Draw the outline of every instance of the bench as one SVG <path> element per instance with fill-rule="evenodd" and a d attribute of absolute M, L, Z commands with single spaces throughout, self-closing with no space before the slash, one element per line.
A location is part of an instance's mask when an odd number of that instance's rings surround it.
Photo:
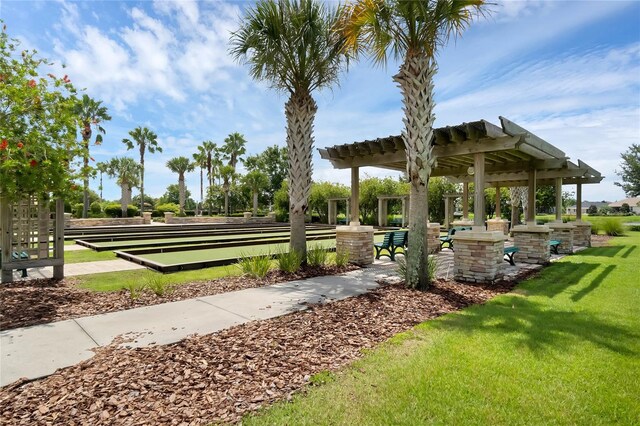
<path fill-rule="evenodd" d="M 380 243 L 374 243 L 374 248 L 376 252 L 375 259 L 379 259 L 383 255 L 387 256 L 394 260 L 394 257 L 392 244 L 394 236 L 394 232 L 386 232 L 383 241 Z M 385 249 L 389 254 L 382 254 Z"/>
<path fill-rule="evenodd" d="M 452 250 L 453 252 L 453 240 L 452 236 L 455 235 L 456 232 L 468 230 L 472 230 L 472 227 L 454 227 L 450 229 L 449 230 L 447 236 L 445 236 L 439 237 L 441 250 L 445 248 L 444 245 L 448 243 L 448 248 Z"/>
<path fill-rule="evenodd" d="M 559 240 L 551 240 L 549 241 L 549 245 L 550 247 L 552 252 L 557 255 L 559 254 L 558 249 L 558 248 L 561 244 L 561 241 Z"/>
<path fill-rule="evenodd" d="M 21 259 L 24 260 L 28 260 L 29 256 L 27 252 L 23 251 L 19 253 L 15 251 L 13 252 L 12 253 L 12 258 L 13 260 L 17 260 Z M 27 270 L 26 268 L 16 269 L 21 272 L 21 277 L 24 278 L 28 277 Z"/>
<path fill-rule="evenodd" d="M 504 260 L 508 262 L 513 266 L 515 266 L 515 262 L 513 258 L 514 254 L 518 252 L 519 252 L 519 248 L 514 246 L 510 246 L 512 247 L 505 247 L 504 250 L 504 256 L 505 256 Z"/>
<path fill-rule="evenodd" d="M 408 242 L 408 231 L 395 231 L 393 237 L 391 245 L 391 255 L 392 253 L 391 259 L 395 261 L 395 253 L 396 255 L 401 248 L 404 255 Z"/>
<path fill-rule="evenodd" d="M 389 226 L 398 226 L 398 227 L 402 226 L 403 222 L 402 219 L 396 218 L 394 218 L 389 221 Z"/>

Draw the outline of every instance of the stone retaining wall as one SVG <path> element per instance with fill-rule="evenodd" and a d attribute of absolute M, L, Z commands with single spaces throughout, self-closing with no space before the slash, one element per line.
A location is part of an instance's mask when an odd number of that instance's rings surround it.
<path fill-rule="evenodd" d="M 428 251 L 431 255 L 440 251 L 440 243 L 439 239 L 440 235 L 440 223 L 428 223 L 427 234 L 427 243 Z"/>
<path fill-rule="evenodd" d="M 232 224 L 256 224 L 275 223 L 275 215 L 272 215 L 264 217 L 222 217 L 200 216 L 177 217 L 171 213 L 165 213 L 165 224 L 178 224 L 201 223 Z"/>
<path fill-rule="evenodd" d="M 558 253 L 563 254 L 573 254 L 573 247 L 574 243 L 573 239 L 575 226 L 568 223 L 556 222 L 552 222 L 547 224 L 551 230 L 550 239 L 553 240 L 561 241 L 561 243 L 558 247 Z"/>
<path fill-rule="evenodd" d="M 579 221 L 569 222 L 574 226 L 573 235 L 573 242 L 574 246 L 587 247 L 591 247 L 591 223 L 587 222 Z"/>
<path fill-rule="evenodd" d="M 512 228 L 514 240 L 514 246 L 519 247 L 519 252 L 515 255 L 516 263 L 542 264 L 541 265 L 547 264 L 550 260 L 550 249 L 549 244 L 551 231 L 547 225 L 520 225 Z"/>
<path fill-rule="evenodd" d="M 78 228 L 100 226 L 115 226 L 138 225 L 142 225 L 146 223 L 142 217 L 133 217 L 131 218 L 97 218 L 75 219 L 69 219 L 68 225 L 65 220 L 65 228 Z"/>
<path fill-rule="evenodd" d="M 346 252 L 349 254 L 349 262 L 361 266 L 374 263 L 374 250 L 373 246 L 374 240 L 374 230 L 372 226 L 338 226 L 336 229 L 336 253 L 339 254 Z"/>
<path fill-rule="evenodd" d="M 455 247 L 454 258 L 454 276 L 456 280 L 471 282 L 486 282 L 491 283 L 501 279 L 504 273 L 504 268 L 503 253 L 505 236 L 502 232 L 474 231 L 457 232 L 454 236 Z"/>

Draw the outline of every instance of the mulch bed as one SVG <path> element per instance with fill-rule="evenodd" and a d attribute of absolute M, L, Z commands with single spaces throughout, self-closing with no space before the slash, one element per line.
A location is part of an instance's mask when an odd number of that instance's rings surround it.
<path fill-rule="evenodd" d="M 18 281 L 0 286 L 0 330 L 22 327 L 123 310 L 145 306 L 217 294 L 289 281 L 325 275 L 332 275 L 358 269 L 355 265 L 348 265 L 342 268 L 328 266 L 316 268 L 306 267 L 296 273 L 288 274 L 278 270 L 270 271 L 264 279 L 254 279 L 246 277 L 227 277 L 206 282 L 189 283 L 177 286 L 168 294 L 159 296 L 147 289 L 137 299 L 132 299 L 129 290 L 124 289 L 116 292 L 95 292 L 77 287 L 75 279 L 69 278 L 62 280 L 45 279 Z"/>
<path fill-rule="evenodd" d="M 29 383 L 15 383 L 0 390 L 0 415 L 4 424 L 150 424 L 209 424 L 213 422 L 237 422 L 245 414 L 268 404 L 291 397 L 292 393 L 304 387 L 312 375 L 323 371 L 339 369 L 360 356 L 363 349 L 373 347 L 393 335 L 410 328 L 416 324 L 472 304 L 481 303 L 512 288 L 513 283 L 474 285 L 439 280 L 426 292 L 413 291 L 398 285 L 387 285 L 363 295 L 327 304 L 311 306 L 308 310 L 272 319 L 247 323 L 211 335 L 190 337 L 173 345 L 132 349 L 121 348 L 115 344 L 98 349 L 92 359 L 62 370 L 47 378 Z"/>
<path fill-rule="evenodd" d="M 609 239 L 610 241 L 613 237 L 606 235 L 592 235 L 591 238 L 591 243 L 592 247 L 603 247 L 608 245 Z"/>

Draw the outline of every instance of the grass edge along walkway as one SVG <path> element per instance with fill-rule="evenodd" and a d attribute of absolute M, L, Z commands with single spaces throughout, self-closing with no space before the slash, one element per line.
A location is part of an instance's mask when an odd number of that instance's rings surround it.
<path fill-rule="evenodd" d="M 312 386 L 289 402 L 280 403 L 242 421 L 247 425 L 276 424 L 316 425 L 389 424 L 640 424 L 640 317 L 637 310 L 640 300 L 640 283 L 636 265 L 640 257 L 640 232 L 629 232 L 626 237 L 615 238 L 609 247 L 592 248 L 554 263 L 535 277 L 519 284 L 513 292 L 479 305 L 420 324 L 411 330 L 396 336 L 339 373 L 322 372 L 311 378 L 311 382 L 322 386 Z"/>

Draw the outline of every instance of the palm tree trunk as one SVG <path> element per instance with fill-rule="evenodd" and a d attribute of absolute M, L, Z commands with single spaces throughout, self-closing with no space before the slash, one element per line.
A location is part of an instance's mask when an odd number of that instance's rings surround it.
<path fill-rule="evenodd" d="M 204 168 L 200 167 L 200 196 L 201 194 L 200 200 L 200 204 L 199 213 L 202 214 L 202 210 L 204 205 L 203 202 L 203 169 Z"/>
<path fill-rule="evenodd" d="M 285 106 L 285 112 L 287 123 L 287 142 L 289 157 L 289 183 L 290 213 L 289 217 L 291 233 L 290 249 L 301 254 L 302 259 L 306 259 L 306 245 L 305 214 L 308 208 L 308 201 L 311 184 L 311 176 L 312 168 L 311 163 L 313 144 L 313 124 L 317 109 L 317 105 L 309 92 L 294 92 L 290 97 Z"/>
<path fill-rule="evenodd" d="M 399 85 L 402 91 L 405 114 L 404 122 L 405 126 L 402 136 L 406 147 L 407 161 L 407 172 L 411 186 L 411 196 L 409 216 L 409 235 L 407 265 L 407 286 L 423 290 L 429 287 L 428 266 L 427 232 L 428 210 L 428 182 L 435 159 L 432 154 L 433 126 L 435 118 L 433 114 L 433 78 L 437 70 L 435 61 L 423 55 L 418 56 L 408 56 L 398 72 L 393 78 Z"/>
<path fill-rule="evenodd" d="M 224 212 L 225 216 L 229 216 L 229 190 L 225 190 L 224 193 L 225 194 L 224 199 Z"/>
<path fill-rule="evenodd" d="M 184 215 L 185 194 L 185 190 L 184 175 L 180 175 L 179 178 L 179 207 L 180 215 Z"/>
<path fill-rule="evenodd" d="M 140 190 L 141 198 L 140 211 L 140 215 L 143 216 L 144 208 L 144 173 L 145 169 L 144 156 L 144 151 L 142 147 L 140 149 L 140 161 L 141 165 L 140 178 Z"/>
<path fill-rule="evenodd" d="M 122 217 L 125 218 L 127 217 L 127 209 L 129 203 L 130 205 L 131 197 L 131 188 L 128 183 L 122 183 L 121 186 L 121 205 Z"/>
<path fill-rule="evenodd" d="M 89 140 L 91 133 L 90 126 L 88 138 L 84 138 L 87 132 L 86 127 L 83 133 L 83 143 L 84 147 L 83 162 L 83 208 L 82 217 L 87 219 L 89 208 L 89 144 Z"/>
<path fill-rule="evenodd" d="M 258 205 L 258 191 L 254 190 L 253 193 L 253 216 L 256 217 L 257 217 Z"/>

